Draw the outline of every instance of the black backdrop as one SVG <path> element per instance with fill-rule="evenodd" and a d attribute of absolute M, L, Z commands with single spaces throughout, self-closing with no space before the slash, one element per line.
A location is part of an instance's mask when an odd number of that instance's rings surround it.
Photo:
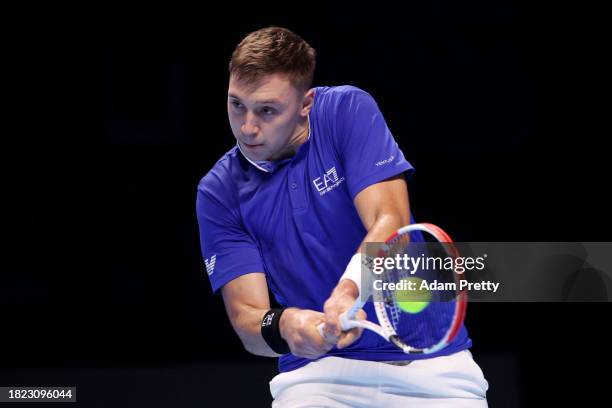
<path fill-rule="evenodd" d="M 9 38 L 6 85 L 9 104 L 2 151 L 2 234 L 6 241 L 0 263 L 1 364 L 7 371 L 18 367 L 143 366 L 159 364 L 260 361 L 243 350 L 226 319 L 221 298 L 211 295 L 200 254 L 194 207 L 197 182 L 220 156 L 234 144 L 225 113 L 227 63 L 234 46 L 247 32 L 273 24 L 292 28 L 318 50 L 316 85 L 353 84 L 373 94 L 403 151 L 417 170 L 409 186 L 414 217 L 442 225 L 459 241 L 608 241 L 610 199 L 604 196 L 610 172 L 606 167 L 606 150 L 598 139 L 608 135 L 597 125 L 604 108 L 594 103 L 600 97 L 597 14 L 555 7 L 483 2 L 412 2 L 401 6 L 381 3 L 271 4 L 209 6 L 193 11 L 173 9 L 42 10 L 22 12 L 24 20 Z M 590 352 L 592 345 L 602 341 L 610 304 L 471 304 L 467 324 L 474 342 L 473 354 L 510 356 L 516 361 L 522 402 L 551 397 L 560 401 L 592 391 L 590 361 L 610 355 L 606 351 Z"/>

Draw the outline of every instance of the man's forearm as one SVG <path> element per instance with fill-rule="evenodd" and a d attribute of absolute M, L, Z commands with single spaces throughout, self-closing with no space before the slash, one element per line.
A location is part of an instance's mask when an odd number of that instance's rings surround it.
<path fill-rule="evenodd" d="M 383 242 L 395 231 L 408 223 L 400 214 L 385 214 L 378 217 L 369 229 L 360 246 L 359 251 L 363 252 L 366 243 L 371 242 Z"/>
<path fill-rule="evenodd" d="M 280 336 L 289 344 L 294 344 L 297 348 L 292 352 L 299 356 L 310 358 L 316 358 L 330 349 L 332 345 L 326 346 L 316 331 L 316 327 L 323 322 L 323 314 L 315 311 L 290 307 L 285 309 L 280 318 L 278 328 Z M 261 323 L 264 316 L 269 309 L 263 309 L 251 307 L 245 307 L 236 319 L 232 319 L 234 328 L 241 339 L 246 350 L 255 355 L 270 357 L 278 357 L 282 355 L 273 351 L 261 335 Z M 312 340 L 310 330 L 316 334 L 316 340 Z M 317 355 L 312 357 L 313 353 Z"/>
<path fill-rule="evenodd" d="M 277 357 L 280 355 L 273 351 L 263 338 L 261 334 L 261 326 L 262 320 L 265 314 L 269 309 L 263 309 L 246 306 L 241 309 L 239 314 L 234 319 L 230 319 L 235 330 L 242 342 L 246 350 L 255 355 L 270 357 Z"/>

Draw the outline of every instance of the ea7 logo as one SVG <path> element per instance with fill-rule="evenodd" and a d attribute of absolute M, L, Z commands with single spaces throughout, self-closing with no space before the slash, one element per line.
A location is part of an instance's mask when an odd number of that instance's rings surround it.
<path fill-rule="evenodd" d="M 313 184 L 321 196 L 328 192 L 340 185 L 344 181 L 344 177 L 339 177 L 335 166 L 327 170 L 324 175 L 313 180 Z"/>
<path fill-rule="evenodd" d="M 217 254 L 213 255 L 208 259 L 204 259 L 204 261 L 207 273 L 209 276 L 213 274 L 214 272 L 215 265 L 216 261 L 216 255 Z"/>
<path fill-rule="evenodd" d="M 324 175 L 324 179 L 328 179 L 334 182 L 338 181 L 338 176 L 335 167 L 333 167 L 327 171 L 325 177 Z"/>

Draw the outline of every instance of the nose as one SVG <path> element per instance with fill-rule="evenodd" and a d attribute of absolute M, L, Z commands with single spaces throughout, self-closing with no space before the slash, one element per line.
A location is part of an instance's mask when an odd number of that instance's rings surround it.
<path fill-rule="evenodd" d="M 257 123 L 255 115 L 251 112 L 247 112 L 246 116 L 245 121 L 241 127 L 241 131 L 243 135 L 252 136 L 256 136 L 259 131 L 258 123 Z"/>

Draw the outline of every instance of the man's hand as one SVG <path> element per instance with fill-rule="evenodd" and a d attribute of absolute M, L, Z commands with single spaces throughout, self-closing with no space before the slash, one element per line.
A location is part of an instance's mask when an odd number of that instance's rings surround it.
<path fill-rule="evenodd" d="M 335 339 L 337 342 L 337 347 L 340 349 L 347 347 L 355 341 L 361 336 L 363 328 L 354 328 L 348 331 L 342 331 L 339 318 L 341 314 L 350 309 L 359 295 L 357 285 L 349 279 L 343 279 L 337 286 L 328 300 L 324 303 L 325 325 L 323 330 L 327 339 Z M 366 314 L 361 308 L 356 315 L 356 319 L 366 319 Z"/>
<path fill-rule="evenodd" d="M 335 344 L 321 337 L 317 329 L 318 325 L 324 322 L 324 314 L 319 312 L 305 309 L 289 308 L 283 312 L 279 324 L 281 336 L 288 344 L 293 354 L 299 357 L 311 359 L 317 359 L 329 351 Z"/>

